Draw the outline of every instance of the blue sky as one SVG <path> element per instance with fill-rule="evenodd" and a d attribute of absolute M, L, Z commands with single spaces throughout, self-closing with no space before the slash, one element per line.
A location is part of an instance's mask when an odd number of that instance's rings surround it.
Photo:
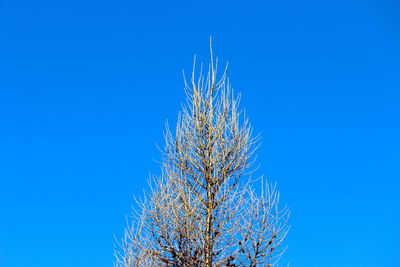
<path fill-rule="evenodd" d="M 42 1 L 2 0 L 0 4 L 0 267 L 99 267 L 112 265 L 114 236 L 121 236 L 134 194 L 141 195 L 149 173 L 160 173 L 156 161 L 160 156 L 155 144 L 161 144 L 165 120 L 175 122 L 180 105 L 184 101 L 182 69 L 190 70 L 194 53 L 202 61 L 208 61 L 208 39 L 211 34 L 214 40 L 214 52 L 222 62 L 229 61 L 231 81 L 236 91 L 243 94 L 242 101 L 256 133 L 263 134 L 262 145 L 258 152 L 259 172 L 278 184 L 283 202 L 290 205 L 292 229 L 287 240 L 289 247 L 282 261 L 298 267 L 399 266 L 399 216 L 400 56 L 400 5 L 394 1 L 188 1 Z"/>

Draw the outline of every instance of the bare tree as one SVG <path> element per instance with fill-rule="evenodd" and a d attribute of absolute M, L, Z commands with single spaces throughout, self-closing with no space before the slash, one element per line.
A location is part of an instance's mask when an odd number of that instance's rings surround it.
<path fill-rule="evenodd" d="M 218 58 L 214 61 L 211 51 L 211 61 L 206 75 L 202 75 L 202 67 L 197 77 L 194 63 L 190 82 L 185 81 L 185 90 L 187 94 L 187 102 L 179 116 L 174 135 L 167 126 L 165 134 L 166 143 L 161 163 L 162 174 L 158 177 L 152 177 L 150 184 L 150 192 L 141 200 L 137 202 L 139 208 L 134 212 L 133 219 L 126 230 L 120 248 L 116 250 L 116 266 L 121 267 L 146 266 L 205 266 L 274 266 L 285 249 L 280 246 L 288 231 L 288 209 L 278 209 L 279 193 L 274 185 L 262 182 L 262 191 L 258 195 L 252 187 L 254 183 L 248 171 L 254 162 L 254 152 L 258 143 L 258 138 L 252 138 L 252 130 L 247 119 L 238 111 L 239 97 L 235 97 L 227 76 L 227 67 L 218 80 L 217 75 Z"/>

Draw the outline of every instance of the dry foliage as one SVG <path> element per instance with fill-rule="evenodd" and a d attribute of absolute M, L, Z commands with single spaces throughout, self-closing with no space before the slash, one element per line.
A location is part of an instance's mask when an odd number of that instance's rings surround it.
<path fill-rule="evenodd" d="M 138 203 L 138 207 L 116 254 L 116 267 L 149 266 L 206 266 L 274 266 L 284 250 L 280 246 L 288 231 L 287 221 L 288 209 L 278 209 L 279 194 L 274 185 L 263 183 L 261 194 L 256 194 L 252 187 L 252 182 L 247 172 L 254 160 L 253 156 L 257 143 L 257 138 L 252 138 L 252 131 L 247 119 L 238 110 L 239 98 L 235 97 L 226 75 L 226 68 L 221 78 L 217 80 L 217 60 L 214 64 L 212 54 L 206 77 L 202 75 L 202 70 L 196 80 L 194 65 L 190 83 L 185 80 L 185 88 L 187 95 L 187 103 L 179 116 L 175 134 L 171 133 L 167 128 L 165 135 L 166 144 L 161 162 L 162 174 L 158 177 L 153 177 L 150 183 L 150 192 Z"/>

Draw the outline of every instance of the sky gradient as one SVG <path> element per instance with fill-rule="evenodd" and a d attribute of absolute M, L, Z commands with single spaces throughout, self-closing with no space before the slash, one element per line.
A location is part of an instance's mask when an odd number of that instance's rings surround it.
<path fill-rule="evenodd" d="M 214 37 L 214 53 L 222 63 L 229 61 L 229 75 L 236 92 L 242 92 L 242 104 L 256 132 L 262 134 L 262 144 L 258 152 L 259 173 L 278 184 L 283 202 L 291 207 L 291 231 L 287 239 L 288 249 L 281 262 L 298 267 L 317 267 L 400 266 L 399 242 L 400 130 L 400 5 L 394 1 L 237 1 L 93 1 L 42 1 L 2 0 L 0 4 L 0 267 L 112 267 L 114 235 L 120 238 L 135 195 L 141 195 L 146 186 L 149 173 L 159 174 L 157 144 L 163 145 L 162 133 L 166 119 L 173 125 L 184 100 L 182 70 L 190 71 L 195 53 L 200 61 L 207 62 L 209 35 Z"/>

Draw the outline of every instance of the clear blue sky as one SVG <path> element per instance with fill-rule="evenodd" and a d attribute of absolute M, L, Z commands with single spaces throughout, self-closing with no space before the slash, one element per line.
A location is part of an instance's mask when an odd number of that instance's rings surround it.
<path fill-rule="evenodd" d="M 230 61 L 230 75 L 234 88 L 243 94 L 242 107 L 246 108 L 256 132 L 262 134 L 263 142 L 258 154 L 261 174 L 278 183 L 283 202 L 290 205 L 292 230 L 287 240 L 289 248 L 282 262 L 299 267 L 314 267 L 400 266 L 399 242 L 400 132 L 400 5 L 394 1 L 226 1 L 57 1 L 39 1 L 3 0 L 0 4 L 0 267 L 103 267 L 112 265 L 114 234 L 120 237 L 135 194 L 141 194 L 150 172 L 157 174 L 159 154 L 155 144 L 161 144 L 165 120 L 175 122 L 180 103 L 184 102 L 182 69 L 190 70 L 194 53 L 203 61 L 208 60 L 208 38 L 213 35 L 215 53 L 222 61 Z"/>

